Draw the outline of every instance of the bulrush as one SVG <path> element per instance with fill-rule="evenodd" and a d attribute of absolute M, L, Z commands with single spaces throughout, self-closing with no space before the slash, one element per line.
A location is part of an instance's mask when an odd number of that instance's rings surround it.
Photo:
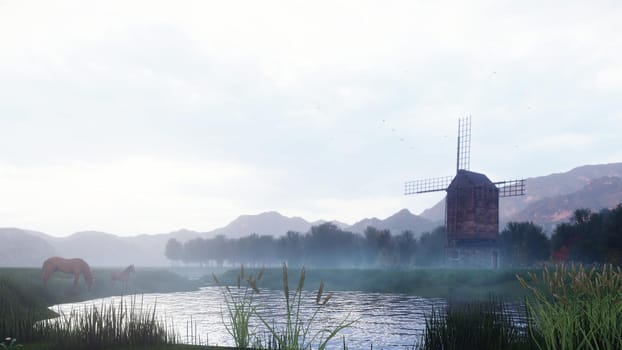
<path fill-rule="evenodd" d="M 622 270 L 606 264 L 600 269 L 593 267 L 588 270 L 583 265 L 575 266 L 558 265 L 552 270 L 545 268 L 539 277 L 534 273 L 529 273 L 527 279 L 517 276 L 519 283 L 532 293 L 526 302 L 531 317 L 529 327 L 533 340 L 537 343 L 539 348 L 554 349 L 622 349 L 622 280 Z"/>

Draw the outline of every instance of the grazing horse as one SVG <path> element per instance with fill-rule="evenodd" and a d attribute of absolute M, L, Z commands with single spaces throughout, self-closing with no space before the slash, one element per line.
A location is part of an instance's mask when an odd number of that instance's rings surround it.
<path fill-rule="evenodd" d="M 42 268 L 42 278 L 44 285 L 47 285 L 47 281 L 54 272 L 59 271 L 72 274 L 74 275 L 74 279 L 73 288 L 76 289 L 81 273 L 83 276 L 88 290 L 91 290 L 94 278 L 92 274 L 89 266 L 84 260 L 79 258 L 71 259 L 67 259 L 59 257 L 52 257 L 44 261 Z"/>
<path fill-rule="evenodd" d="M 124 285 L 127 284 L 129 277 L 130 273 L 135 273 L 135 269 L 133 264 L 127 267 L 127 268 L 120 272 L 116 271 L 111 272 L 111 279 L 114 283 L 114 281 L 118 281 L 123 282 Z"/>

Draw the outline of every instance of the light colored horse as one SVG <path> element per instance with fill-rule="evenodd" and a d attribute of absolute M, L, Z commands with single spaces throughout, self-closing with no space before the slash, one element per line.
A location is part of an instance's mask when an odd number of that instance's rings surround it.
<path fill-rule="evenodd" d="M 73 288 L 76 289 L 81 273 L 83 276 L 88 289 L 89 291 L 92 287 L 94 278 L 88 264 L 84 260 L 79 258 L 71 259 L 67 259 L 60 257 L 52 257 L 44 261 L 42 268 L 42 278 L 44 285 L 47 285 L 47 281 L 54 272 L 59 271 L 72 274 L 74 275 L 74 279 Z"/>
<path fill-rule="evenodd" d="M 129 278 L 130 273 L 135 273 L 135 269 L 133 264 L 132 264 L 122 271 L 115 271 L 111 272 L 110 276 L 112 281 L 119 281 L 123 283 L 124 285 L 128 283 L 127 282 Z"/>

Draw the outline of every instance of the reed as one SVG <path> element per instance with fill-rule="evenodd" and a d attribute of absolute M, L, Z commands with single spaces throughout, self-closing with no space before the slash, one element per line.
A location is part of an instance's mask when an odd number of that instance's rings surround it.
<path fill-rule="evenodd" d="M 352 325 L 356 321 L 350 319 L 349 315 L 339 322 L 334 326 L 328 326 L 320 327 L 319 331 L 314 331 L 314 326 L 317 321 L 318 313 L 325 307 L 333 294 L 324 295 L 324 285 L 322 281 L 317 293 L 314 302 L 315 309 L 312 315 L 306 320 L 301 314 L 301 310 L 303 298 L 303 292 L 306 276 L 306 272 L 303 266 L 301 270 L 297 286 L 293 294 L 289 291 L 288 273 L 287 266 L 283 262 L 282 273 L 283 287 L 286 311 L 286 319 L 284 324 L 280 329 L 275 325 L 274 321 L 269 322 L 265 316 L 257 315 L 271 335 L 273 340 L 271 347 L 283 350 L 288 350 L 311 349 L 314 345 L 319 350 L 324 350 L 328 342 L 332 339 L 337 336 L 340 331 Z"/>
<path fill-rule="evenodd" d="M 445 310 L 433 312 L 430 316 L 426 317 L 426 329 L 416 349 L 423 350 L 433 350 L 442 349 L 446 350 L 459 349 L 464 350 L 468 349 L 489 350 L 514 349 L 533 349 L 532 345 L 528 336 L 522 328 L 513 323 L 511 315 L 502 302 L 492 299 L 486 302 L 450 302 Z"/>
<path fill-rule="evenodd" d="M 17 338 L 21 341 L 26 341 L 34 338 L 33 326 L 37 320 L 54 315 L 46 309 L 43 300 L 30 293 L 11 278 L 0 278 L 0 336 L 9 336 L 13 339 Z"/>
<path fill-rule="evenodd" d="M 531 293 L 525 301 L 531 316 L 529 326 L 530 334 L 539 349 L 565 350 L 576 349 L 622 349 L 622 271 L 608 264 L 599 269 L 595 267 L 588 269 L 581 265 L 573 266 L 558 265 L 552 269 L 546 268 L 539 275 L 531 273 L 525 278 L 517 276 L 521 286 Z"/>
<path fill-rule="evenodd" d="M 123 347 L 146 346 L 155 346 L 175 343 L 176 339 L 173 329 L 167 327 L 166 323 L 156 318 L 156 307 L 150 308 L 144 306 L 141 300 L 139 304 L 134 296 L 128 302 L 122 298 L 118 305 L 112 304 L 98 307 L 94 305 L 90 307 L 85 306 L 82 310 L 75 309 L 67 314 L 61 312 L 59 318 L 46 320 L 36 323 L 34 329 L 41 339 L 45 340 L 50 348 L 65 349 L 101 349 Z"/>
<path fill-rule="evenodd" d="M 258 282 L 262 280 L 263 270 L 259 272 L 256 278 L 251 274 L 245 276 L 245 271 L 242 265 L 236 277 L 236 285 L 237 289 L 233 290 L 228 286 L 223 286 L 215 274 L 212 274 L 213 279 L 220 287 L 225 300 L 225 304 L 227 311 L 225 320 L 225 313 L 221 311 L 221 316 L 226 329 L 233 339 L 237 348 L 247 348 L 251 346 L 255 346 L 257 342 L 255 332 L 250 329 L 250 320 L 257 310 L 254 304 L 254 295 L 259 293 Z M 242 281 L 246 281 L 246 286 L 242 288 Z"/>

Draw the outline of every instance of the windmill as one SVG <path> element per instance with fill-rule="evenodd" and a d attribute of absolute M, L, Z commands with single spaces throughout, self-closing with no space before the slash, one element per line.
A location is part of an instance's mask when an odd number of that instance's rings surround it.
<path fill-rule="evenodd" d="M 447 233 L 447 239 L 446 252 L 448 265 L 454 267 L 475 267 L 496 268 L 498 264 L 498 254 L 497 243 L 499 232 L 499 197 L 521 196 L 525 194 L 525 179 L 493 182 L 486 175 L 470 171 L 471 117 L 459 118 L 456 167 L 456 175 L 418 180 L 405 183 L 405 195 L 443 191 L 447 191 L 445 210 L 445 222 Z"/>

